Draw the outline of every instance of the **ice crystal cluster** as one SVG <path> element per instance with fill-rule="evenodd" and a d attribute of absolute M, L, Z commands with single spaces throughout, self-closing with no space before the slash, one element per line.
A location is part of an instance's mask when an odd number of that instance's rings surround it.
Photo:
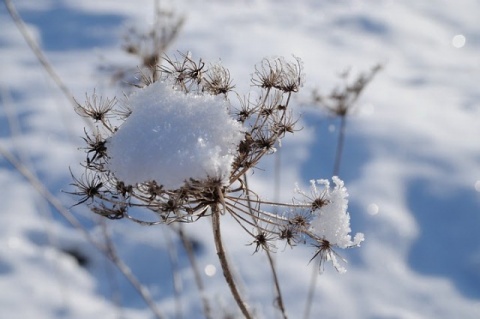
<path fill-rule="evenodd" d="M 109 157 L 107 168 L 120 180 L 129 185 L 133 185 L 153 180 L 158 181 L 167 189 L 172 190 L 180 188 L 185 181 L 192 179 L 201 180 L 209 178 L 220 178 L 225 185 L 228 180 L 237 146 L 242 138 L 242 126 L 230 117 L 226 101 L 220 97 L 209 95 L 186 94 L 159 81 L 137 91 L 128 101 L 131 114 L 114 135 L 108 139 L 106 145 Z"/>
<path fill-rule="evenodd" d="M 350 223 L 350 216 L 348 212 L 348 194 L 347 190 L 344 186 L 344 182 L 336 176 L 332 177 L 335 187 L 331 189 L 329 180 L 322 179 L 310 181 L 311 187 L 310 187 L 313 198 L 321 199 L 324 203 L 315 212 L 310 225 L 310 231 L 319 237 L 340 248 L 346 248 L 359 245 L 364 239 L 363 233 L 357 233 L 352 241 L 350 233 L 351 232 Z M 297 185 L 296 192 L 308 198 L 308 196 L 304 191 L 300 190 Z"/>

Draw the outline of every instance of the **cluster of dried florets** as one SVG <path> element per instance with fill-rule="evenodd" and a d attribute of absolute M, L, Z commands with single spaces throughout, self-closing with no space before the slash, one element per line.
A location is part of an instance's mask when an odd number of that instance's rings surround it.
<path fill-rule="evenodd" d="M 351 238 L 347 205 L 347 193 L 342 181 L 334 177 L 335 188 L 331 189 L 327 180 L 312 182 L 310 194 L 297 189 L 300 198 L 295 198 L 288 204 L 265 201 L 247 186 L 246 174 L 255 167 L 264 155 L 272 154 L 284 136 L 295 131 L 296 120 L 290 109 L 291 96 L 301 88 L 304 76 L 300 58 L 289 61 L 282 58 L 264 59 L 255 69 L 251 82 L 262 92 L 255 100 L 246 97 L 230 102 L 229 95 L 233 88 L 229 71 L 220 64 L 206 65 L 201 59 L 196 62 L 188 53 L 172 58 L 165 58 L 164 63 L 158 67 L 159 79 L 145 78 L 145 86 L 124 101 L 122 107 L 117 107 L 117 99 L 101 99 L 95 94 L 77 107 L 77 114 L 95 120 L 95 129 L 90 132 L 85 131 L 86 159 L 83 165 L 87 171 L 79 178 L 73 177 L 77 191 L 72 193 L 81 197 L 79 203 L 87 203 L 94 212 L 111 219 L 127 218 L 148 225 L 177 222 L 193 222 L 205 216 L 211 216 L 218 222 L 221 214 L 230 214 L 252 238 L 252 245 L 258 250 L 275 251 L 276 241 L 282 240 L 291 246 L 309 242 L 317 248 L 315 255 L 323 261 L 331 259 L 337 269 L 341 269 L 333 251 L 334 247 L 344 248 L 359 245 L 363 238 L 361 234 Z M 137 208 L 147 209 L 157 216 L 156 220 L 140 220 L 134 216 Z M 170 174 L 174 174 L 177 180 L 172 180 Z M 188 166 L 189 172 L 182 175 Z M 156 176 L 150 179 L 141 176 Z"/>
<path fill-rule="evenodd" d="M 345 117 L 351 113 L 358 99 L 366 87 L 373 79 L 378 72 L 382 69 L 382 65 L 379 64 L 374 66 L 367 72 L 361 73 L 352 81 L 350 81 L 350 71 L 349 69 L 341 73 L 340 77 L 342 81 L 342 85 L 334 88 L 329 94 L 325 95 L 320 94 L 316 89 L 313 93 L 313 102 L 318 105 L 326 109 L 330 113 L 336 116 Z"/>

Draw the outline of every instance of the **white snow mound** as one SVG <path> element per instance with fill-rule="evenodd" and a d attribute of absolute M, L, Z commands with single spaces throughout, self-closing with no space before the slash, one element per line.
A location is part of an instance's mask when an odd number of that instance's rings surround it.
<path fill-rule="evenodd" d="M 162 82 L 156 82 L 132 95 L 128 101 L 132 113 L 113 135 L 107 141 L 107 151 L 109 156 L 108 169 L 114 173 L 116 178 L 129 185 L 154 180 L 168 189 L 177 189 L 187 180 L 192 178 L 201 180 L 210 177 L 221 178 L 226 184 L 230 173 L 235 151 L 243 136 L 241 125 L 231 118 L 228 112 L 228 104 L 223 98 L 209 95 L 187 94 L 176 90 Z"/>

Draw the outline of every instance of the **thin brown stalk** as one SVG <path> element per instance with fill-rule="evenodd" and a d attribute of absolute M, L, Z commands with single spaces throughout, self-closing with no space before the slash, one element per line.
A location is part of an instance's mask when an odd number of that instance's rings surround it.
<path fill-rule="evenodd" d="M 280 202 L 280 198 L 281 196 L 280 192 L 281 178 L 281 148 L 279 148 L 276 153 L 275 155 L 274 162 L 274 196 L 273 198 L 275 203 L 276 203 Z M 274 212 L 274 213 L 278 213 L 275 205 Z"/>
<path fill-rule="evenodd" d="M 70 91 L 55 71 L 31 35 L 27 29 L 23 20 L 18 13 L 16 9 L 11 0 L 4 0 L 4 3 L 11 17 L 24 38 L 24 39 L 41 64 L 60 89 L 73 105 L 76 105 L 75 101 Z"/>
<path fill-rule="evenodd" d="M 255 202 L 264 205 L 268 205 L 282 207 L 287 207 L 304 208 L 308 208 L 312 206 L 309 204 L 293 203 L 295 204 L 289 203 L 279 203 L 272 201 L 268 201 L 260 199 L 256 199 Z M 233 199 L 237 202 L 241 202 L 246 201 L 248 202 L 248 199 L 240 198 Z M 266 216 L 272 216 L 270 217 L 276 216 L 276 215 L 272 213 L 264 212 Z M 248 193 L 252 193 L 251 189 Z M 242 206 L 246 207 L 245 203 Z M 281 215 L 276 217 L 281 218 Z"/>
<path fill-rule="evenodd" d="M 343 155 L 343 151 L 345 138 L 346 126 L 346 119 L 347 115 L 345 114 L 340 116 L 340 127 L 338 136 L 334 166 L 333 171 L 333 176 L 339 176 L 341 160 Z M 310 280 L 310 286 L 308 291 L 304 313 L 304 319 L 308 319 L 310 317 L 310 313 L 313 303 L 313 301 L 316 289 L 316 285 L 319 273 L 316 267 L 314 267 Z"/>
<path fill-rule="evenodd" d="M 178 270 L 179 268 L 178 257 L 177 250 L 172 239 L 168 229 L 167 228 L 163 233 L 167 247 L 168 252 L 171 266 L 172 270 L 172 282 L 174 290 L 175 310 L 176 316 L 175 314 L 176 319 L 182 319 L 182 304 L 181 299 L 182 287 L 182 283 L 180 274 Z"/>
<path fill-rule="evenodd" d="M 39 62 L 70 103 L 74 108 L 77 104 L 72 93 L 64 83 L 44 54 L 42 50 L 35 41 L 31 34 L 29 32 L 23 20 L 18 13 L 14 5 L 11 0 L 3 0 L 4 3 L 8 12 L 27 44 L 30 48 Z M 93 129 L 92 123 L 85 118 L 84 119 L 85 123 L 89 126 L 89 128 Z"/>
<path fill-rule="evenodd" d="M 180 223 L 176 229 L 177 233 L 181 240 L 187 254 L 194 276 L 195 281 L 201 298 L 203 309 L 204 315 L 206 319 L 212 319 L 212 313 L 210 303 L 206 293 L 205 288 L 199 268 L 192 245 L 192 244 L 185 235 L 183 229 L 183 225 Z"/>
<path fill-rule="evenodd" d="M 1 101 L 4 107 L 3 109 L 5 113 L 10 131 L 10 137 L 13 143 L 13 145 L 20 161 L 26 166 L 32 168 L 32 174 L 36 175 L 29 157 L 27 153 L 20 147 L 14 147 L 19 145 L 19 140 L 23 135 L 18 114 L 16 111 L 10 94 L 4 86 L 0 86 L 0 91 Z M 37 204 L 37 209 L 42 217 L 42 221 L 47 240 L 50 245 L 57 248 L 59 246 L 50 223 L 48 223 L 47 219 L 52 219 L 53 214 L 50 209 L 47 201 L 42 197 Z M 54 275 L 59 284 L 59 288 L 62 294 L 62 302 L 66 305 L 69 301 L 68 295 L 66 292 L 65 276 L 61 276 L 59 265 L 55 262 L 50 263 L 54 270 Z"/>
<path fill-rule="evenodd" d="M 268 214 L 264 212 L 257 210 L 246 210 L 227 202 L 226 204 L 230 206 L 231 206 L 231 208 L 232 214 L 238 216 L 238 218 L 251 225 L 251 226 L 258 227 L 258 222 L 260 221 L 274 226 L 277 225 L 276 219 L 277 220 L 281 219 L 279 218 L 278 218 L 274 215 Z M 250 221 L 246 218 L 235 212 L 235 210 L 242 213 L 246 214 L 247 216 L 251 216 L 254 221 Z M 264 215 L 268 217 L 272 217 L 273 219 L 262 217 L 262 215 Z"/>
<path fill-rule="evenodd" d="M 119 317 L 123 317 L 122 314 L 123 313 L 121 305 L 121 295 L 118 283 L 116 279 L 115 273 L 109 270 L 110 264 L 105 263 L 105 268 L 111 290 L 111 296 L 112 300 L 116 307 Z M 107 225 L 105 222 L 105 219 L 102 219 L 98 222 L 101 226 L 102 233 L 104 240 L 104 245 L 108 251 L 115 249 L 110 233 L 108 232 Z"/>
<path fill-rule="evenodd" d="M 212 224 L 214 239 L 218 257 L 220 262 L 225 279 L 230 289 L 234 299 L 246 319 L 253 319 L 253 316 L 251 315 L 247 305 L 243 299 L 239 292 L 229 265 L 223 245 L 220 226 L 220 208 L 216 205 L 212 205 Z"/>
<path fill-rule="evenodd" d="M 339 176 L 340 170 L 340 166 L 343 153 L 344 143 L 345 139 L 346 123 L 346 115 L 342 115 L 344 116 L 340 116 L 340 126 L 338 138 L 337 143 L 335 159 L 333 172 L 333 176 Z"/>
<path fill-rule="evenodd" d="M 73 227 L 81 232 L 90 244 L 110 260 L 121 272 L 132 285 L 146 303 L 154 315 L 158 319 L 162 319 L 166 318 L 156 305 L 147 288 L 141 284 L 132 272 L 130 268 L 118 257 L 114 251 L 108 249 L 97 242 L 78 220 L 75 216 L 68 211 L 64 206 L 43 184 L 26 166 L 21 163 L 9 152 L 2 147 L 0 147 L 0 154 L 26 179 L 38 193 L 50 203 Z"/>
<path fill-rule="evenodd" d="M 284 319 L 288 319 L 285 308 L 281 291 L 277 273 L 275 265 L 273 259 L 269 250 L 265 250 L 267 256 L 269 261 L 270 266 L 277 295 L 276 301 L 279 308 Z"/>
<path fill-rule="evenodd" d="M 230 214 L 240 226 L 246 233 L 253 237 L 256 236 L 251 231 L 246 228 L 246 227 L 242 222 L 242 221 L 246 223 L 251 226 L 255 227 L 255 224 L 245 218 L 244 218 L 239 214 L 236 213 L 235 210 L 231 209 L 232 208 L 227 207 L 227 210 Z"/>
<path fill-rule="evenodd" d="M 304 314 L 303 319 L 307 319 L 310 318 L 310 314 L 313 302 L 313 299 L 315 294 L 317 281 L 319 274 L 318 268 L 314 265 L 312 268 L 312 275 L 311 275 L 309 288 L 307 296 L 306 305 L 304 310 Z"/>
<path fill-rule="evenodd" d="M 265 251 L 267 255 L 269 263 L 272 273 L 275 289 L 275 290 L 277 294 L 276 301 L 277 303 L 283 318 L 286 319 L 288 318 L 285 309 L 282 295 L 279 282 L 278 277 L 273 259 L 269 250 L 266 249 Z M 251 210 L 251 205 L 248 184 L 247 177 L 245 174 L 244 179 L 244 181 L 246 188 L 248 204 Z M 257 225 L 257 227 L 259 227 L 255 218 L 254 221 Z"/>

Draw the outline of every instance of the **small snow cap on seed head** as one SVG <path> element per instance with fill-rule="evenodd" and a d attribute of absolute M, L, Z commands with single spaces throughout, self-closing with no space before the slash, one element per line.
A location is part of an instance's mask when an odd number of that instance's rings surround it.
<path fill-rule="evenodd" d="M 359 245 L 364 239 L 363 233 L 357 233 L 352 241 L 350 223 L 350 216 L 347 211 L 348 207 L 348 194 L 347 190 L 344 186 L 344 182 L 335 175 L 332 180 L 336 186 L 331 190 L 330 185 L 329 180 L 317 180 L 315 184 L 323 185 L 323 197 L 327 203 L 314 211 L 315 216 L 312 221 L 310 228 L 311 231 L 331 244 L 340 248 L 346 248 Z M 311 187 L 318 193 L 314 182 Z"/>
<path fill-rule="evenodd" d="M 310 225 L 309 230 L 319 238 L 326 241 L 331 245 L 341 248 L 346 248 L 359 245 L 364 239 L 363 233 L 357 233 L 353 239 L 350 234 L 351 230 L 350 225 L 350 216 L 347 211 L 348 207 L 348 193 L 343 181 L 336 176 L 331 179 L 335 185 L 332 189 L 329 181 L 325 179 L 313 180 L 310 181 L 310 194 L 306 193 L 297 186 L 295 191 L 304 197 L 305 202 L 309 204 L 313 215 Z"/>

